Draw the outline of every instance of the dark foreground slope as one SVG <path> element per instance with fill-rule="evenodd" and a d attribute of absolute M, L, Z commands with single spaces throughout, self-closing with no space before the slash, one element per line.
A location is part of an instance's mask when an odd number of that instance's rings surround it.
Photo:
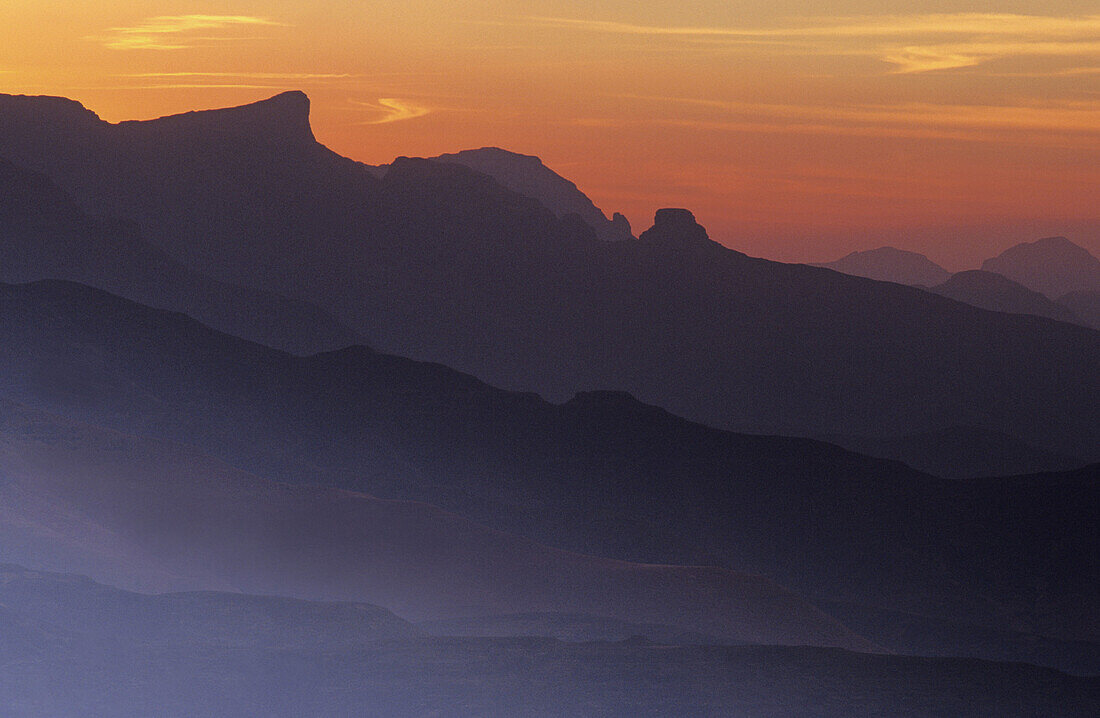
<path fill-rule="evenodd" d="M 0 289 L 0 370 L 2 394 L 53 412 L 133 433 L 183 441 L 250 472 L 284 481 L 327 485 L 394 498 L 423 500 L 554 546 L 592 554 L 648 562 L 714 564 L 765 575 L 801 593 L 978 626 L 1078 640 L 1097 640 L 1094 616 L 1100 601 L 1100 543 L 1094 519 L 1100 509 L 1097 466 L 1062 476 L 965 483 L 939 480 L 894 462 L 870 459 L 810 440 L 738 435 L 693 424 L 618 393 L 588 393 L 556 406 L 531 395 L 499 391 L 447 368 L 355 349 L 299 359 L 211 331 L 184 317 L 154 311 L 77 285 L 42 283 Z"/>
<path fill-rule="evenodd" d="M 953 659 L 917 659 L 798 647 L 671 647 L 637 640 L 581 644 L 542 639 L 442 639 L 360 630 L 350 607 L 223 594 L 148 596 L 124 593 L 80 578 L 0 568 L 0 597 L 13 607 L 0 612 L 0 626 L 16 623 L 34 635 L 34 650 L 0 639 L 0 712 L 12 718 L 38 718 L 45 715 L 92 717 L 154 715 L 165 718 L 343 716 L 588 716 L 633 718 L 642 715 L 711 716 L 749 715 L 767 718 L 889 716 L 896 718 L 1060 717 L 1095 715 L 1100 709 L 1100 682 L 1024 665 Z M 232 607 L 228 617 L 194 612 L 196 599 Z"/>
<path fill-rule="evenodd" d="M 1071 292 L 1058 298 L 1057 302 L 1071 310 L 1083 323 L 1096 329 L 1100 330 L 1100 289 L 1095 290 Z"/>
<path fill-rule="evenodd" d="M 169 254 L 207 273 L 310 301 L 331 312 L 382 350 L 446 364 L 508 389 L 534 390 L 559 400 L 585 389 L 619 389 L 688 418 L 721 427 L 762 429 L 787 434 L 909 434 L 965 425 L 1015 436 L 1040 448 L 1095 459 L 1100 443 L 1100 333 L 1051 321 L 987 312 L 907 287 L 843 275 L 829 270 L 751 258 L 711 242 L 686 212 L 667 212 L 637 241 L 603 242 L 581 220 L 567 218 L 465 166 L 399 158 L 380 177 L 317 144 L 309 125 L 309 101 L 298 92 L 248 106 L 111 126 L 71 100 L 0 97 L 0 156 L 48 175 L 89 210 L 134 221 Z"/>

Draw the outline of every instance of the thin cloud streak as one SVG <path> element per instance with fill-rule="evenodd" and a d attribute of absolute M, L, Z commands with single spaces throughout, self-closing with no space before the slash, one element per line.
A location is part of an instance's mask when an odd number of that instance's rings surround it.
<path fill-rule="evenodd" d="M 1100 102 L 1077 102 L 1046 106 L 943 105 L 927 103 L 912 103 L 892 105 L 806 106 L 709 100 L 692 98 L 633 95 L 617 95 L 622 98 L 654 104 L 683 105 L 718 111 L 720 115 L 709 117 L 652 117 L 632 123 L 709 130 L 776 134 L 781 133 L 962 140 L 973 142 L 1011 142 L 1033 145 L 1087 148 L 1100 148 Z M 591 127 L 612 126 L 590 117 L 577 124 Z"/>
<path fill-rule="evenodd" d="M 1100 15 L 1069 17 L 981 13 L 941 14 L 803 18 L 788 27 L 756 28 L 748 27 L 654 26 L 609 21 L 537 16 L 524 17 L 521 22 L 531 25 L 619 35 L 663 38 L 692 43 L 706 43 L 717 49 L 766 44 L 796 47 L 810 54 L 872 56 L 896 66 L 895 73 L 905 74 L 970 67 L 1003 57 L 1042 56 L 1100 56 Z"/>
<path fill-rule="evenodd" d="M 622 98 L 652 102 L 693 105 L 741 113 L 793 119 L 816 119 L 825 118 L 848 121 L 881 122 L 927 126 L 931 124 L 949 125 L 979 128 L 996 128 L 1066 130 L 1100 134 L 1100 102 L 1074 102 L 1043 106 L 948 105 L 925 103 L 913 103 L 890 105 L 859 105 L 848 107 L 791 105 L 725 101 L 690 98 L 637 95 L 618 95 Z"/>
<path fill-rule="evenodd" d="M 652 26 L 606 21 L 538 16 L 529 16 L 521 19 L 529 23 L 618 34 L 750 38 L 861 37 L 909 36 L 915 34 L 965 34 L 1033 36 L 1092 39 L 1100 29 L 1100 15 L 1077 17 L 1036 16 L 1004 14 L 961 13 L 949 14 L 801 18 L 802 26 L 768 28 L 685 26 Z"/>
<path fill-rule="evenodd" d="M 288 80 L 335 79 L 351 79 L 363 76 L 346 73 L 276 73 L 254 72 L 152 72 L 117 75 L 120 77 L 142 79 L 173 78 L 226 78 Z"/>
<path fill-rule="evenodd" d="M 357 106 L 384 113 L 382 117 L 362 123 L 370 125 L 390 123 L 412 119 L 424 116 L 432 112 L 431 108 L 413 103 L 399 98 L 379 98 L 376 103 L 352 101 Z"/>
<path fill-rule="evenodd" d="M 194 47 L 196 42 L 211 41 L 239 40 L 248 38 L 217 36 L 194 36 L 195 31 L 224 30 L 236 27 L 285 26 L 284 24 L 261 17 L 241 15 L 195 15 L 161 16 L 149 18 L 133 26 L 108 28 L 106 36 L 87 38 L 99 42 L 108 48 L 118 50 L 179 50 Z"/>

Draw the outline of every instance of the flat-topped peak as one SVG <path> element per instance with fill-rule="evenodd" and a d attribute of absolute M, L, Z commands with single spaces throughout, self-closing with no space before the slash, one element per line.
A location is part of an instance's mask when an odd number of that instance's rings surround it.
<path fill-rule="evenodd" d="M 676 227 L 693 228 L 699 226 L 696 221 L 694 214 L 689 210 L 681 208 L 664 208 L 656 210 L 654 222 L 654 227 Z"/>
<path fill-rule="evenodd" d="M 310 124 L 310 100 L 303 91 L 288 91 L 260 101 L 236 107 L 188 112 L 169 116 L 146 122 L 137 121 L 123 122 L 122 126 L 134 126 L 139 125 L 177 128 L 194 128 L 206 131 L 233 132 L 280 143 L 315 141 Z"/>
<path fill-rule="evenodd" d="M 447 153 L 440 155 L 435 159 L 443 161 L 472 159 L 495 160 L 506 160 L 517 163 L 524 163 L 533 166 L 540 166 L 544 164 L 538 156 L 519 153 L 494 146 L 488 146 L 480 148 L 463 150 L 455 153 Z"/>
<path fill-rule="evenodd" d="M 653 226 L 641 235 L 639 239 L 665 246 L 696 245 L 708 244 L 712 243 L 705 228 L 698 224 L 693 213 L 687 209 L 679 208 L 663 208 L 656 211 Z"/>
<path fill-rule="evenodd" d="M 46 96 L 0 94 L 0 121 L 9 126 L 12 122 L 34 123 L 54 127 L 61 125 L 98 125 L 103 123 L 99 116 L 77 101 L 62 97 Z"/>

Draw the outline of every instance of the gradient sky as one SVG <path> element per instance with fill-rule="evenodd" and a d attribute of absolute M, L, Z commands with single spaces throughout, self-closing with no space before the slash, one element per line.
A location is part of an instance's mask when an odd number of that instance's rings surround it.
<path fill-rule="evenodd" d="M 573 180 L 606 211 L 623 211 L 641 231 L 661 205 L 691 207 L 715 239 L 751 254 L 792 261 L 829 260 L 850 251 L 889 244 L 926 253 L 950 269 L 964 268 L 1017 242 L 1062 233 L 1100 255 L 1100 13 L 1093 1 L 1063 0 L 1045 2 L 914 0 L 886 10 L 882 1 L 700 0 L 679 3 L 651 0 L 477 0 L 176 2 L 157 0 L 6 0 L 0 8 L 0 92 L 68 95 L 112 122 L 250 102 L 286 89 L 304 89 L 313 99 L 313 126 L 318 139 L 342 154 L 371 163 L 387 162 L 397 155 L 431 155 L 490 144 L 534 155 Z"/>

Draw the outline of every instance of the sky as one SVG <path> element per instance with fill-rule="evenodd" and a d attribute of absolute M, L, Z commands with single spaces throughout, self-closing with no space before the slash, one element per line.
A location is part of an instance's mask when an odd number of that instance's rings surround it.
<path fill-rule="evenodd" d="M 1001 2 L 828 0 L 810 3 L 787 0 L 541 0 L 404 0 L 392 3 L 349 0 L 201 2 L 146 0 L 5 0 L 0 7 L 0 92 L 70 96 L 111 122 L 252 102 L 291 88 L 310 94 L 315 136 L 341 154 L 376 165 L 401 155 L 426 156 L 489 145 L 540 156 L 552 169 L 570 178 L 606 212 L 623 211 L 638 232 L 647 228 L 657 207 L 687 206 L 717 241 L 751 254 L 787 261 L 827 261 L 852 251 L 891 245 L 922 252 L 951 269 L 966 269 L 1018 242 L 1060 233 L 1100 255 L 1100 8 L 1093 1 Z"/>

